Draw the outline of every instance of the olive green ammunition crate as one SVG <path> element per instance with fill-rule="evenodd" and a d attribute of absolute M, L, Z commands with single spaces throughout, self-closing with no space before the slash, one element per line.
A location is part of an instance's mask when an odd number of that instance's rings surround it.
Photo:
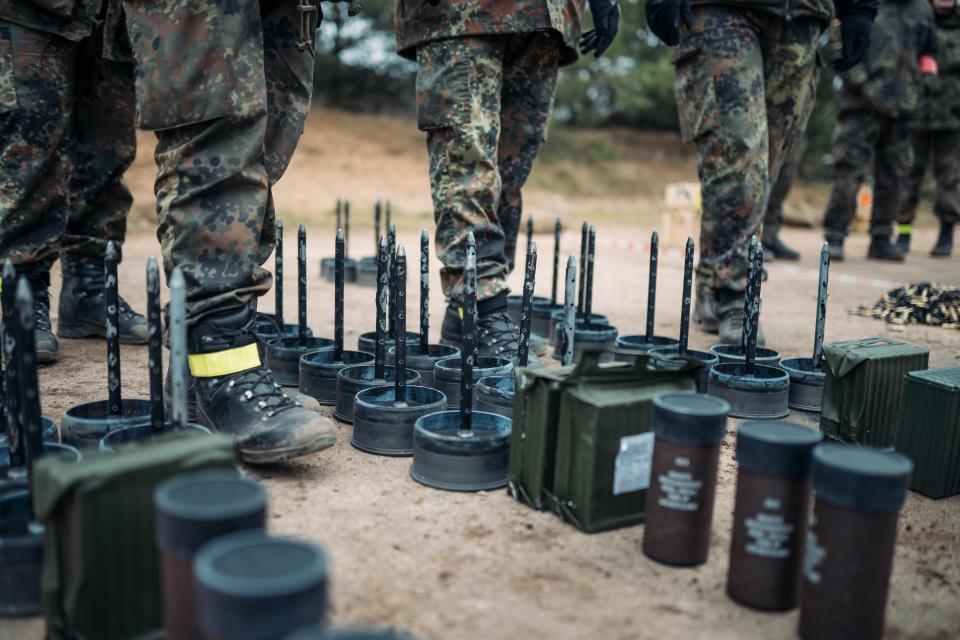
<path fill-rule="evenodd" d="M 562 383 L 573 372 L 573 366 L 535 369 L 517 369 L 514 374 L 516 378 L 508 475 L 508 488 L 513 497 L 538 510 L 548 508 L 548 494 L 553 482 L 554 462 Z"/>
<path fill-rule="evenodd" d="M 824 345 L 826 377 L 824 387 L 820 429 L 826 437 L 837 440 L 885 448 L 893 447 L 900 420 L 901 402 L 905 373 L 928 368 L 929 353 L 926 349 L 884 337 L 869 337 Z"/>
<path fill-rule="evenodd" d="M 553 485 L 549 491 L 551 509 L 560 517 L 585 532 L 596 532 L 643 522 L 653 449 L 653 434 L 651 430 L 652 400 L 661 393 L 683 391 L 696 392 L 696 380 L 701 364 L 691 360 L 681 369 L 655 370 L 647 357 L 641 356 L 632 363 L 598 363 L 596 353 L 586 354 L 563 383 L 558 417 Z"/>
<path fill-rule="evenodd" d="M 185 437 L 181 435 L 138 446 L 127 446 L 115 455 L 94 455 L 73 466 L 54 459 L 44 459 L 36 467 L 33 488 L 36 514 L 45 526 L 42 598 L 48 638 L 56 640 L 123 640 L 162 637 L 162 605 L 158 550 L 155 545 L 153 495 L 155 487 L 167 478 L 186 472 L 210 469 L 236 469 L 236 460 L 232 437 L 204 435 Z"/>
<path fill-rule="evenodd" d="M 910 489 L 931 498 L 942 498 L 960 494 L 960 365 L 945 368 L 907 373 L 905 377 L 901 417 L 895 445 L 896 450 L 910 457 L 914 464 Z"/>

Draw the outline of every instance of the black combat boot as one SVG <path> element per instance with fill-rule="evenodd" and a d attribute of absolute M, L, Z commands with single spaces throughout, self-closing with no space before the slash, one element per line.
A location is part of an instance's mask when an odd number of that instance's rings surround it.
<path fill-rule="evenodd" d="M 764 239 L 762 244 L 764 249 L 771 254 L 776 259 L 790 261 L 796 261 L 800 259 L 800 254 L 782 242 L 778 235 L 770 240 Z"/>
<path fill-rule="evenodd" d="M 718 332 L 719 322 L 718 314 L 716 308 L 716 300 L 712 291 L 704 288 L 699 288 L 697 292 L 696 301 L 693 316 L 693 320 L 704 332 L 715 334 Z"/>
<path fill-rule="evenodd" d="M 205 316 L 188 330 L 188 346 L 194 378 L 197 419 L 203 424 L 219 432 L 231 434 L 236 437 L 241 458 L 248 463 L 258 464 L 278 462 L 328 448 L 336 442 L 336 430 L 329 418 L 305 408 L 286 394 L 274 380 L 271 372 L 260 363 L 254 328 L 255 313 L 250 306 Z"/>
<path fill-rule="evenodd" d="M 477 350 L 478 356 L 502 357 L 511 360 L 516 364 L 518 355 L 520 334 L 519 329 L 513 322 L 508 313 L 505 293 L 491 299 L 478 302 Z M 441 329 L 441 343 L 459 348 L 462 343 L 461 331 L 462 323 L 458 306 L 449 305 Z M 529 350 L 527 368 L 543 367 L 532 346 L 528 343 Z"/>
<path fill-rule="evenodd" d="M 905 256 L 909 251 L 911 243 L 912 234 L 907 234 L 901 233 L 897 237 L 896 242 L 896 246 Z"/>
<path fill-rule="evenodd" d="M 899 262 L 903 262 L 905 259 L 904 253 L 892 242 L 888 236 L 881 235 L 871 236 L 871 242 L 868 249 L 867 257 L 870 259 Z"/>
<path fill-rule="evenodd" d="M 62 286 L 60 294 L 57 335 L 62 338 L 75 339 L 93 337 L 106 337 L 105 302 L 105 277 L 103 260 L 98 258 L 64 255 L 61 261 L 62 273 Z M 119 339 L 122 344 L 147 344 L 148 328 L 146 318 L 132 309 L 121 296 L 119 302 Z"/>
<path fill-rule="evenodd" d="M 843 246 L 844 242 L 843 238 L 832 238 L 828 237 L 827 239 L 829 255 L 831 262 L 840 262 L 844 260 L 844 250 Z"/>
<path fill-rule="evenodd" d="M 954 222 L 941 222 L 940 232 L 937 241 L 930 254 L 933 257 L 948 257 L 952 254 L 953 242 Z"/>
<path fill-rule="evenodd" d="M 38 364 L 48 364 L 57 361 L 59 354 L 59 343 L 53 333 L 50 318 L 50 296 L 49 292 L 50 278 L 48 269 L 42 266 L 24 265 L 16 266 L 17 276 L 27 278 L 32 290 L 34 311 L 36 325 L 34 333 L 36 348 L 36 355 Z M 14 287 L 14 282 L 9 284 Z"/>
<path fill-rule="evenodd" d="M 744 314 L 742 310 L 732 310 L 721 314 L 719 322 L 719 336 L 721 344 L 741 344 L 744 325 Z M 761 325 L 758 325 L 757 338 L 757 346 L 764 346 L 765 342 L 765 336 Z"/>

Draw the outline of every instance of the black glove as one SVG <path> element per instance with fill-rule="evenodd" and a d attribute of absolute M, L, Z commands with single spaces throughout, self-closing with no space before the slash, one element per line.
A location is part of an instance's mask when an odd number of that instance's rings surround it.
<path fill-rule="evenodd" d="M 612 43 L 618 31 L 620 15 L 620 8 L 617 0 L 589 0 L 590 7 L 594 24 L 594 29 L 582 34 L 579 44 L 581 53 L 586 54 L 594 50 L 596 58 L 602 55 Z"/>
<path fill-rule="evenodd" d="M 647 23 L 651 31 L 668 46 L 676 46 L 679 42 L 681 21 L 687 28 L 691 28 L 693 20 L 692 11 L 688 0 L 647 0 L 645 10 Z"/>
<path fill-rule="evenodd" d="M 871 13 L 863 11 L 852 10 L 841 18 L 840 23 L 842 46 L 842 54 L 840 59 L 833 62 L 834 69 L 839 72 L 848 70 L 863 60 L 869 48 L 871 31 L 873 23 L 873 17 Z"/>

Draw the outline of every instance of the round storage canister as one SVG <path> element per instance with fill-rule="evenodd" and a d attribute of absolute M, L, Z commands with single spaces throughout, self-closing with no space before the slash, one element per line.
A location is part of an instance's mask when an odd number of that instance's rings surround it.
<path fill-rule="evenodd" d="M 734 600 L 747 606 L 765 610 L 787 610 L 797 606 L 804 544 L 807 530 L 812 452 L 823 436 L 817 431 L 794 423 L 757 421 L 742 423 L 737 431 L 736 457 L 738 468 L 731 549 L 727 581 L 727 593 Z"/>
<path fill-rule="evenodd" d="M 661 394 L 654 399 L 652 422 L 655 437 L 649 488 L 646 495 L 646 519 L 642 551 L 651 558 L 669 565 L 686 566 L 701 564 L 707 560 L 717 475 L 720 443 L 725 435 L 729 403 L 713 396 L 689 392 Z"/>
<path fill-rule="evenodd" d="M 325 551 L 313 543 L 296 539 L 271 537 L 260 531 L 244 531 L 220 537 L 203 546 L 194 559 L 195 593 L 204 640 L 280 640 L 293 631 L 324 621 L 328 607 L 328 563 Z"/>
<path fill-rule="evenodd" d="M 885 609 L 891 572 L 899 512 L 904 502 L 913 465 L 907 456 L 874 448 L 824 442 L 816 447 L 813 454 L 813 485 L 816 498 L 807 541 L 798 635 L 805 640 L 880 639 L 883 635 Z"/>
<path fill-rule="evenodd" d="M 202 637 L 194 601 L 192 562 L 197 550 L 212 539 L 238 531 L 253 529 L 264 530 L 266 523 L 267 492 L 260 483 L 240 477 L 233 471 L 208 471 L 178 475 L 160 484 L 154 493 L 156 540 L 161 553 L 164 626 L 168 640 L 189 640 Z"/>
<path fill-rule="evenodd" d="M 341 628 L 343 629 L 325 629 L 323 625 L 315 625 L 308 628 L 302 629 L 284 638 L 284 640 L 414 640 L 411 636 L 396 632 L 390 629 L 376 630 Z"/>

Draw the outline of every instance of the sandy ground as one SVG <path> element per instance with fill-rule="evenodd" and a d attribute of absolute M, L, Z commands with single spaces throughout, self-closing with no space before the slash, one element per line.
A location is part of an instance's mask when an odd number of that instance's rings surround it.
<path fill-rule="evenodd" d="M 537 513 L 509 498 L 504 491 L 462 495 L 426 489 L 408 478 L 409 460 L 366 455 L 349 446 L 350 426 L 341 425 L 335 448 L 282 466 L 249 470 L 269 486 L 272 532 L 309 538 L 325 545 L 332 556 L 333 619 L 340 624 L 391 624 L 427 639 L 553 638 L 557 639 L 698 638 L 793 638 L 798 613 L 760 613 L 734 604 L 724 593 L 735 480 L 733 419 L 723 445 L 709 562 L 694 569 L 667 568 L 648 559 L 641 553 L 642 525 L 594 535 L 582 534 L 548 513 Z M 887 615 L 889 638 L 960 638 L 960 496 L 936 502 L 911 493 L 902 514 Z M 851 238 L 847 261 L 834 267 L 826 333 L 828 341 L 885 334 L 930 348 L 930 366 L 960 364 L 960 332 L 924 326 L 891 333 L 881 322 L 848 314 L 856 305 L 874 302 L 888 285 L 930 279 L 960 286 L 960 260 L 934 261 L 925 256 L 933 236 L 921 231 L 906 265 L 881 265 L 865 261 L 866 238 Z M 401 219 L 399 239 L 415 254 L 420 230 L 429 221 L 414 212 L 428 209 L 424 177 L 415 186 L 401 184 L 376 160 L 350 183 L 351 167 L 316 168 L 315 154 L 342 154 L 343 148 L 312 147 L 310 134 L 277 198 L 281 208 L 307 220 L 318 206 L 327 209 L 336 192 L 328 186 L 370 194 L 373 179 L 408 215 Z M 649 222 L 625 223 L 615 219 L 599 223 L 595 310 L 609 315 L 622 334 L 642 331 Z M 810 355 L 814 310 L 816 253 L 822 240 L 815 231 L 789 231 L 785 238 L 805 253 L 799 267 L 774 262 L 764 289 L 763 321 L 769 345 L 788 357 Z M 106 396 L 104 344 L 98 341 L 64 341 L 61 362 L 40 372 L 45 414 L 59 416 L 68 406 Z M 332 335 L 332 286 L 318 279 L 318 258 L 333 254 L 332 225 L 326 222 L 309 227 L 309 322 L 318 335 Z M 144 309 L 144 268 L 147 255 L 160 253 L 152 233 L 137 232 L 128 241 L 121 273 L 122 294 L 138 309 Z M 665 249 L 661 263 L 657 333 L 675 335 L 679 317 L 682 260 L 678 252 Z M 347 343 L 373 327 L 373 290 L 347 287 Z M 124 395 L 146 396 L 146 350 L 142 347 L 123 347 Z M 42 638 L 42 621 L 0 621 L 0 638 Z M 143 153 L 132 174 L 139 208 L 149 206 L 149 153 Z M 541 247 L 538 295 L 549 295 L 552 238 L 538 234 Z M 558 212 L 549 208 L 549 192 L 529 197 L 528 211 L 549 219 Z M 295 314 L 295 274 L 286 276 L 287 316 Z M 564 217 L 572 230 L 581 201 L 566 199 Z M 368 255 L 369 226 L 359 231 L 354 255 Z M 435 335 L 438 331 L 444 303 L 437 295 L 430 304 Z M 693 330 L 691 347 L 709 347 L 715 337 Z M 563 255 L 579 250 L 578 236 L 564 236 Z M 425 165 L 412 155 L 403 158 L 404 173 Z M 288 265 L 293 268 L 291 234 Z M 272 298 L 261 306 L 272 311 Z M 408 309 L 417 314 L 415 298 Z"/>

